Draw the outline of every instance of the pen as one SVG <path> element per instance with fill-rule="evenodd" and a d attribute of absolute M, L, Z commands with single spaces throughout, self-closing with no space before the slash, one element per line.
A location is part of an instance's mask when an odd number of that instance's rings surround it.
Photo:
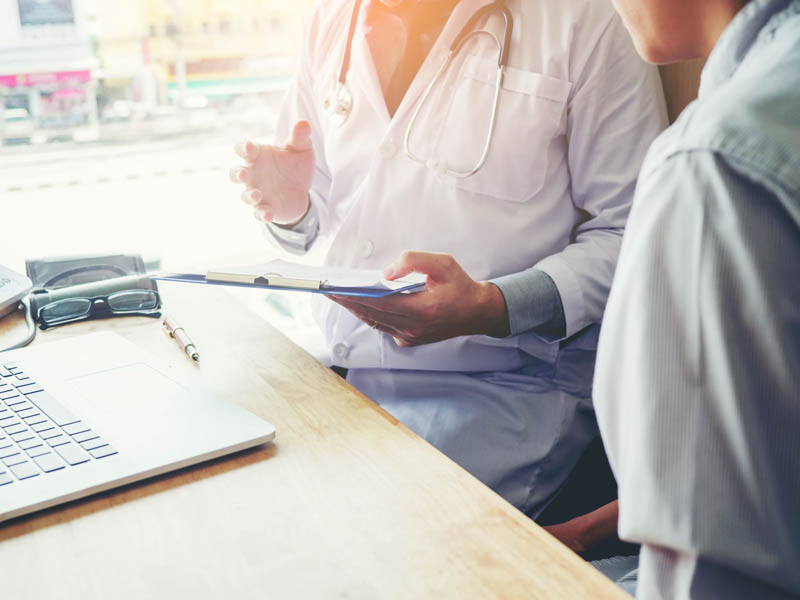
<path fill-rule="evenodd" d="M 162 325 L 165 333 L 175 340 L 177 344 L 181 347 L 188 357 L 199 363 L 199 354 L 194 343 L 191 340 L 183 327 L 177 324 L 175 320 L 167 316 L 163 317 Z"/>

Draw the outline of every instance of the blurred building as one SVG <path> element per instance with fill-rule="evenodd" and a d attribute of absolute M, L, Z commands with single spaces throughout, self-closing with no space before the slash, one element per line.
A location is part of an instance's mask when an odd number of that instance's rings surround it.
<path fill-rule="evenodd" d="M 60 130 L 70 132 L 96 124 L 95 81 L 93 71 L 97 65 L 92 47 L 88 14 L 84 0 L 0 0 L 0 110 L 3 120 L 0 124 L 0 138 L 13 127 L 22 138 L 26 127 L 56 136 Z"/>
<path fill-rule="evenodd" d="M 314 0 L 239 0 L 235 3 L 219 0 L 130 0 L 122 3 L 98 1 L 96 6 L 97 54 L 101 64 L 100 76 L 103 81 L 103 102 L 122 96 L 137 102 L 172 102 L 191 106 L 206 100 L 214 101 L 239 95 L 265 92 L 284 88 L 293 68 L 294 60 L 302 39 L 302 21 Z"/>

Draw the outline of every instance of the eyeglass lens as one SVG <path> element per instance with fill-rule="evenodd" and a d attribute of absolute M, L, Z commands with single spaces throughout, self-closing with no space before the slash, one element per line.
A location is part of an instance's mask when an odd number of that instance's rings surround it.
<path fill-rule="evenodd" d="M 109 296 L 107 301 L 110 308 L 115 311 L 128 311 L 151 310 L 156 308 L 158 303 L 158 297 L 154 292 L 147 290 L 132 290 L 115 293 Z"/>
<path fill-rule="evenodd" d="M 111 312 L 129 312 L 153 310 L 158 307 L 159 302 L 157 293 L 149 290 L 129 290 L 115 293 L 107 297 L 106 303 Z M 86 316 L 91 312 L 93 301 L 88 298 L 75 298 L 56 301 L 43 307 L 40 311 L 39 318 L 46 323 L 75 319 Z"/>

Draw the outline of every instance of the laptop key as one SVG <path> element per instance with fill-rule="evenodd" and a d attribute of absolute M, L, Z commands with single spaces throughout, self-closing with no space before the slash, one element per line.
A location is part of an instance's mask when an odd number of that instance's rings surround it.
<path fill-rule="evenodd" d="M 32 406 L 31 407 L 18 412 L 17 415 L 24 420 L 27 417 L 33 416 L 39 414 L 39 410 Z"/>
<path fill-rule="evenodd" d="M 31 458 L 35 458 L 38 456 L 51 452 L 50 448 L 44 445 L 43 445 L 33 447 L 26 451 L 27 455 Z"/>
<path fill-rule="evenodd" d="M 11 471 L 17 479 L 23 480 L 32 477 L 37 476 L 41 473 L 31 461 L 24 463 L 11 467 Z"/>
<path fill-rule="evenodd" d="M 0 486 L 1 486 L 12 483 L 13 479 L 9 473 L 0 473 Z"/>
<path fill-rule="evenodd" d="M 24 422 L 30 427 L 32 427 L 43 423 L 47 423 L 48 421 L 46 417 L 37 411 L 36 413 L 28 416 L 23 417 Z"/>
<path fill-rule="evenodd" d="M 11 435 L 11 437 L 14 441 L 18 443 L 35 438 L 36 437 L 35 433 L 27 429 L 25 431 L 17 433 Z"/>
<path fill-rule="evenodd" d="M 44 413 L 58 425 L 63 426 L 78 422 L 79 419 L 48 393 L 44 391 L 28 394 L 27 399 L 33 403 Z"/>
<path fill-rule="evenodd" d="M 24 423 L 18 418 L 14 414 L 14 417 L 10 419 L 5 419 L 0 422 L 0 426 L 4 431 L 7 436 L 10 432 L 10 430 Z"/>
<path fill-rule="evenodd" d="M 8 427 L 4 427 L 6 435 L 13 436 L 13 434 L 25 431 L 28 429 L 21 421 L 15 425 Z"/>
<path fill-rule="evenodd" d="M 18 444 L 21 449 L 26 451 L 38 446 L 43 446 L 42 442 L 38 437 L 33 437 L 33 438 L 23 441 Z"/>
<path fill-rule="evenodd" d="M 2 459 L 4 464 L 9 468 L 15 465 L 21 464 L 27 462 L 28 458 L 21 453 L 18 453 Z"/>
<path fill-rule="evenodd" d="M 78 445 L 73 442 L 69 442 L 68 444 L 62 445 L 55 448 L 56 451 L 68 464 L 73 465 L 81 464 L 90 460 L 89 456 Z"/>
<path fill-rule="evenodd" d="M 62 428 L 64 432 L 71 436 L 76 436 L 76 434 L 81 434 L 81 433 L 90 431 L 90 427 L 83 422 L 79 421 L 79 422 L 67 425 Z"/>
<path fill-rule="evenodd" d="M 85 450 L 89 451 L 100 447 L 108 444 L 109 443 L 102 438 L 98 437 L 93 439 L 86 441 L 80 444 Z"/>
<path fill-rule="evenodd" d="M 24 396 L 17 394 L 16 396 L 7 398 L 2 398 L 7 406 L 13 408 L 15 405 L 26 401 L 26 398 Z"/>
<path fill-rule="evenodd" d="M 117 451 L 109 445 L 106 445 L 90 450 L 90 454 L 96 459 L 98 459 L 117 454 Z"/>
<path fill-rule="evenodd" d="M 4 459 L 18 453 L 19 452 L 15 444 L 7 447 L 0 449 L 0 459 Z"/>
<path fill-rule="evenodd" d="M 49 429 L 37 432 L 43 440 L 47 440 L 54 437 L 63 435 L 61 431 L 56 428 L 52 427 Z"/>
<path fill-rule="evenodd" d="M 94 439 L 99 438 L 99 434 L 92 430 L 91 430 L 72 435 L 72 437 L 75 441 L 83 445 L 84 443 Z M 107 442 L 103 441 L 103 445 Z M 86 446 L 83 447 L 86 448 Z"/>
<path fill-rule="evenodd" d="M 33 384 L 26 385 L 23 387 L 17 387 L 17 391 L 21 392 L 26 395 L 32 394 L 38 392 L 42 392 L 43 388 L 34 382 Z"/>
<path fill-rule="evenodd" d="M 50 431 L 55 429 L 53 423 L 48 421 L 48 422 L 38 424 L 31 426 L 31 429 L 37 433 L 41 436 L 46 433 Z"/>
<path fill-rule="evenodd" d="M 47 473 L 65 468 L 64 462 L 53 453 L 50 453 L 41 455 L 33 459 L 36 463 L 43 471 Z"/>
<path fill-rule="evenodd" d="M 37 384 L 32 380 L 28 379 L 24 381 L 20 381 L 15 377 L 9 380 L 12 386 L 16 388 L 19 392 L 25 393 L 23 389 L 32 386 Z"/>
<path fill-rule="evenodd" d="M 51 447 L 56 447 L 71 442 L 68 436 L 62 434 L 58 434 L 60 435 L 46 439 L 46 443 Z"/>
<path fill-rule="evenodd" d="M 11 400 L 17 399 L 20 401 L 24 400 L 19 392 L 15 390 L 11 390 L 11 391 L 0 393 L 0 400 L 4 401 L 7 405 L 11 405 Z"/>
<path fill-rule="evenodd" d="M 34 408 L 35 409 L 34 405 L 27 401 L 28 400 L 23 400 L 23 401 L 15 404 L 10 407 L 12 411 L 18 413 L 22 411 L 27 409 Z"/>

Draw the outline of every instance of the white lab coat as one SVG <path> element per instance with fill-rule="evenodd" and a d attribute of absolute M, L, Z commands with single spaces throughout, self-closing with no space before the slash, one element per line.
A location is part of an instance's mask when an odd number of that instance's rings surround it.
<path fill-rule="evenodd" d="M 402 147 L 410 116 L 459 30 L 486 0 L 461 0 L 393 117 L 388 114 L 364 33 L 366 8 L 362 9 L 347 80 L 354 102 L 350 118 L 340 126 L 323 111 L 323 102 L 337 81 L 352 9 L 352 0 L 333 0 L 318 4 L 310 18 L 298 70 L 279 120 L 277 139 L 284 139 L 296 119 L 310 121 L 317 165 L 311 196 L 320 216 L 318 243 L 329 245 L 326 264 L 379 269 L 391 264 L 405 249 L 451 253 L 473 279 L 484 280 L 536 267 L 548 273 L 560 291 L 569 336 L 590 328 L 568 347 L 529 332 L 502 339 L 474 335 L 404 349 L 325 298 L 316 299 L 316 313 L 334 363 L 349 368 L 351 381 L 517 505 L 533 512 L 559 487 L 593 430 L 584 418 L 576 449 L 552 464 L 553 475 L 535 475 L 536 465 L 571 433 L 537 424 L 553 421 L 561 425 L 574 421 L 576 406 L 588 403 L 597 327 L 605 306 L 638 169 L 649 143 L 667 123 L 657 72 L 639 59 L 610 2 L 604 0 L 508 1 L 514 17 L 513 37 L 493 142 L 486 165 L 472 177 L 457 180 L 410 160 Z M 487 35 L 468 42 L 432 93 L 418 119 L 410 141 L 415 154 L 437 159 L 453 169 L 470 170 L 482 153 L 494 92 L 498 47 Z M 541 417 L 542 408 L 531 409 L 530 394 L 540 394 L 558 415 Z M 509 426 L 494 426 L 497 407 L 508 399 L 516 407 L 502 412 Z M 495 16 L 482 26 L 503 39 L 503 19 Z M 447 389 L 433 392 L 444 379 L 443 371 L 452 374 Z M 522 428 L 522 438 L 507 439 L 508 431 Z M 530 490 L 549 478 L 539 494 Z M 564 392 L 581 401 L 563 401 Z M 502 484 L 514 470 L 513 483 Z M 488 397 L 484 385 L 494 386 Z"/>

